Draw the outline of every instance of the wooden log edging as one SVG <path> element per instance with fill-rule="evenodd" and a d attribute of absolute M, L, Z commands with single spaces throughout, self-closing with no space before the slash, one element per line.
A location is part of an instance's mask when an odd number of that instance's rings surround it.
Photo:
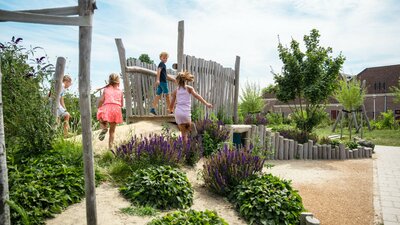
<path fill-rule="evenodd" d="M 291 160 L 295 159 L 306 160 L 336 160 L 355 159 L 372 158 L 372 148 L 369 147 L 359 146 L 355 149 L 349 149 L 342 143 L 338 146 L 334 146 L 327 144 L 320 145 L 315 143 L 311 140 L 305 143 L 299 143 L 291 139 L 285 138 L 278 133 L 280 132 L 274 132 L 262 125 L 258 126 L 252 125 L 226 125 L 230 131 L 230 141 L 233 142 L 233 133 L 242 133 L 247 132 L 245 145 L 258 143 L 258 147 L 263 147 L 267 153 L 269 160 Z"/>

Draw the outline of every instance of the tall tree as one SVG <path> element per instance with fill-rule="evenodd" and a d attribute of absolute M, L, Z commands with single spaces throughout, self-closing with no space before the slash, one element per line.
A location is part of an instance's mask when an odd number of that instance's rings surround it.
<path fill-rule="evenodd" d="M 142 62 L 150 64 L 154 64 L 154 61 L 147 55 L 149 54 L 142 54 L 139 56 L 139 60 Z"/>
<path fill-rule="evenodd" d="M 327 48 L 320 46 L 319 39 L 320 35 L 317 29 L 313 29 L 309 35 L 305 35 L 303 39 L 306 48 L 305 52 L 301 52 L 299 42 L 293 39 L 290 44 L 290 48 L 284 46 L 279 42 L 278 48 L 279 56 L 283 63 L 282 74 L 274 74 L 276 86 L 276 91 L 277 99 L 285 103 L 294 102 L 293 106 L 289 105 L 293 113 L 293 117 L 298 128 L 306 132 L 311 132 L 313 128 L 321 122 L 322 118 L 323 105 L 326 101 L 333 93 L 337 86 L 336 82 L 339 76 L 339 72 L 346 58 L 340 54 L 335 58 L 331 57 L 332 51 L 332 47 Z"/>

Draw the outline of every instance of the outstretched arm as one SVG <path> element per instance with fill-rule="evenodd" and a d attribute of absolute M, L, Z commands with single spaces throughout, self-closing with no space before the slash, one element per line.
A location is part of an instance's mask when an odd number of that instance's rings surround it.
<path fill-rule="evenodd" d="M 169 107 L 169 111 L 171 112 L 175 111 L 174 110 L 176 99 L 176 95 L 177 91 L 175 89 L 171 94 L 171 101 Z"/>
<path fill-rule="evenodd" d="M 189 88 L 189 92 L 197 99 L 209 108 L 212 108 L 213 107 L 212 104 L 208 103 L 204 98 L 195 91 L 193 87 L 189 86 L 186 86 Z"/>

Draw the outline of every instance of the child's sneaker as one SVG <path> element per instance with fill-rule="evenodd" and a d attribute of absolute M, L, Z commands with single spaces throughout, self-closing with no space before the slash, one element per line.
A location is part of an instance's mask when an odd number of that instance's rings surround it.
<path fill-rule="evenodd" d="M 151 108 L 150 113 L 150 114 L 155 116 L 156 115 L 157 115 L 154 108 Z"/>
<path fill-rule="evenodd" d="M 107 132 L 108 132 L 108 129 L 103 129 L 100 133 L 98 138 L 99 138 L 100 141 L 103 141 Z"/>

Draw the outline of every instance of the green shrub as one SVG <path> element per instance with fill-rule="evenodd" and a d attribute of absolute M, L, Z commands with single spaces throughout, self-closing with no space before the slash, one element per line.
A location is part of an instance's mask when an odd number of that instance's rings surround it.
<path fill-rule="evenodd" d="M 221 144 L 229 138 L 229 131 L 224 125 L 221 121 L 218 121 L 214 119 L 205 118 L 207 119 L 197 121 L 196 126 L 198 134 L 201 138 L 203 146 L 203 155 L 207 157 L 208 156 L 217 151 L 221 146 Z"/>
<path fill-rule="evenodd" d="M 266 116 L 268 123 L 268 124 L 273 125 L 278 125 L 283 124 L 284 120 L 284 118 L 281 113 L 268 113 Z"/>
<path fill-rule="evenodd" d="M 224 148 L 206 160 L 203 166 L 203 177 L 207 188 L 214 192 L 222 195 L 226 195 L 237 185 L 243 180 L 257 172 L 259 172 L 262 170 L 265 160 L 258 156 L 254 156 L 251 149 L 243 149 L 239 150 L 233 149 L 229 149 L 226 145 Z"/>
<path fill-rule="evenodd" d="M 322 107 L 318 107 L 314 110 L 310 110 L 310 111 L 303 110 L 303 111 L 299 110 L 293 113 L 291 118 L 292 118 L 295 123 L 297 128 L 305 132 L 310 133 L 314 130 L 313 129 L 324 121 L 329 120 L 328 114 L 326 113 L 324 108 Z"/>
<path fill-rule="evenodd" d="M 129 177 L 125 185 L 120 188 L 121 193 L 133 203 L 145 206 L 151 206 L 159 209 L 182 208 L 189 208 L 193 203 L 193 191 L 192 187 L 184 173 L 169 166 L 161 166 L 159 167 L 155 167 L 139 170 L 135 172 Z"/>
<path fill-rule="evenodd" d="M 395 118 L 394 114 L 392 110 L 388 110 L 387 112 L 382 112 L 381 114 L 376 121 L 371 121 L 371 123 L 372 127 L 379 130 L 386 129 L 397 129 L 398 127 L 397 123 L 395 122 Z"/>
<path fill-rule="evenodd" d="M 282 180 L 270 174 L 258 174 L 244 181 L 236 187 L 236 189 L 230 197 L 231 200 L 239 211 L 240 215 L 246 219 L 251 224 L 257 225 L 266 224 L 299 224 L 300 214 L 304 209 L 300 195 L 291 186 L 290 181 Z"/>
<path fill-rule="evenodd" d="M 82 149 L 80 145 L 65 141 L 61 141 L 54 144 L 54 149 L 43 154 L 32 157 L 16 160 L 11 153 L 8 156 L 9 182 L 10 188 L 10 199 L 17 205 L 25 210 L 31 224 L 44 224 L 44 219 L 51 217 L 56 213 L 60 213 L 65 208 L 69 205 L 80 201 L 84 194 L 84 184 L 82 154 Z M 20 214 L 12 208 L 11 213 L 12 224 L 22 224 L 22 218 Z"/>
<path fill-rule="evenodd" d="M 350 141 L 348 142 L 345 143 L 345 144 L 347 148 L 352 149 L 357 149 L 358 145 L 356 142 Z"/>
<path fill-rule="evenodd" d="M 23 150 L 25 155 L 47 150 L 51 148 L 51 144 L 56 134 L 53 128 L 55 121 L 51 113 L 47 98 L 48 90 L 44 84 L 48 79 L 51 73 L 53 66 L 47 62 L 46 57 L 37 56 L 38 47 L 29 49 L 28 50 L 19 45 L 21 38 L 14 39 L 14 36 L 10 42 L 4 43 L 0 43 L 0 52 L 1 70 L 3 75 L 2 82 L 3 112 L 5 134 L 7 151 L 16 151 Z"/>
<path fill-rule="evenodd" d="M 314 143 L 317 143 L 318 139 L 318 137 L 316 134 L 312 133 L 308 133 L 304 131 L 302 131 L 298 129 L 284 129 L 282 130 L 278 130 L 279 134 L 285 138 L 292 139 L 298 142 L 299 143 L 305 143 L 309 141 L 307 140 L 313 140 Z"/>
<path fill-rule="evenodd" d="M 167 214 L 161 218 L 155 219 L 148 223 L 148 225 L 170 225 L 174 224 L 179 225 L 228 225 L 228 223 L 223 219 L 218 216 L 216 212 L 210 211 L 209 210 L 203 211 L 187 210 L 189 211 L 179 211 Z"/>

